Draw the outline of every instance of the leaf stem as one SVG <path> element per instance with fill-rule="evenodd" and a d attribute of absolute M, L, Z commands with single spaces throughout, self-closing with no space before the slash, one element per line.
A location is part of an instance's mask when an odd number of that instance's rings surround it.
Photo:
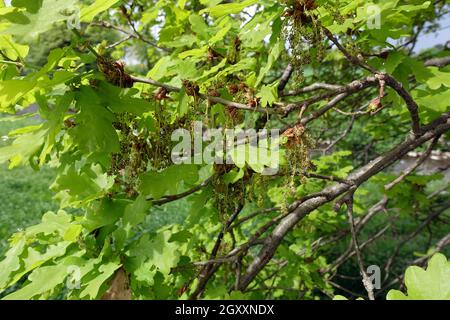
<path fill-rule="evenodd" d="M 97 58 L 101 58 L 101 57 L 89 43 L 86 43 L 86 45 L 89 51 L 94 54 Z M 77 29 L 70 29 L 79 39 L 84 40 L 83 36 L 80 33 Z"/>

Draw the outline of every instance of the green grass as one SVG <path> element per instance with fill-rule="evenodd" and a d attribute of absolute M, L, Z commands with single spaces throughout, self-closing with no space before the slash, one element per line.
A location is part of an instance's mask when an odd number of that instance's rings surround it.
<path fill-rule="evenodd" d="M 38 172 L 34 172 L 31 168 L 19 168 L 12 170 L 8 170 L 6 165 L 0 165 L 0 253 L 4 253 L 7 243 L 7 239 L 17 230 L 39 222 L 42 214 L 50 210 L 56 210 L 58 206 L 52 200 L 52 194 L 48 187 L 54 178 L 54 172 L 50 169 L 45 168 Z"/>

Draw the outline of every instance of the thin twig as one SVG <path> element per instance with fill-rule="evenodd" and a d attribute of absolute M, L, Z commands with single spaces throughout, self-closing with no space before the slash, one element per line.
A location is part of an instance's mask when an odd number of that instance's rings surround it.
<path fill-rule="evenodd" d="M 355 228 L 355 224 L 353 214 L 353 191 L 348 196 L 346 200 L 348 218 L 350 227 L 352 240 L 357 259 L 360 272 L 363 278 L 363 284 L 368 294 L 369 300 L 374 300 L 374 294 L 373 292 L 374 288 L 372 283 L 365 270 L 365 269 L 360 249 L 357 239 Z"/>
<path fill-rule="evenodd" d="M 200 184 L 182 193 L 174 195 L 167 195 L 162 197 L 162 199 L 155 200 L 151 198 L 147 198 L 146 200 L 152 202 L 152 204 L 157 206 L 161 205 L 178 200 L 193 194 L 194 193 L 209 185 L 209 184 L 212 180 L 214 176 L 210 177 Z"/>

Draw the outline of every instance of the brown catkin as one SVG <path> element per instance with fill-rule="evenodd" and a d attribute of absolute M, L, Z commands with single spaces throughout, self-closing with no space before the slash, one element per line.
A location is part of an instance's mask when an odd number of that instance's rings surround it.
<path fill-rule="evenodd" d="M 109 58 L 99 57 L 97 60 L 97 65 L 100 72 L 102 72 L 108 82 L 116 86 L 124 88 L 131 88 L 134 82 L 130 75 L 125 72 L 123 63 L 119 61 L 115 61 Z"/>

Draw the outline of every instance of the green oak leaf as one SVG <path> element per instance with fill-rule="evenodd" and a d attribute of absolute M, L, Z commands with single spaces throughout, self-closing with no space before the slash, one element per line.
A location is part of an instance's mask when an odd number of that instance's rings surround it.
<path fill-rule="evenodd" d="M 114 224 L 123 216 L 126 209 L 129 204 L 130 206 L 130 201 L 121 199 L 111 199 L 105 198 L 100 201 L 91 203 L 87 209 L 85 217 L 82 221 L 82 225 L 90 232 L 105 226 L 109 226 Z"/>
<path fill-rule="evenodd" d="M 445 112 L 448 108 L 450 105 L 450 90 L 445 90 L 440 92 L 432 93 L 416 99 L 416 101 L 419 105 L 437 112 Z"/>
<path fill-rule="evenodd" d="M 83 22 L 91 22 L 95 17 L 97 15 L 100 13 L 105 11 L 117 3 L 120 0 L 97 0 L 89 6 L 87 7 L 82 8 L 80 15 L 80 21 Z"/>
<path fill-rule="evenodd" d="M 6 288 L 8 284 L 11 277 L 11 274 L 20 269 L 21 265 L 20 261 L 20 257 L 25 247 L 25 239 L 21 239 L 7 251 L 5 259 L 0 262 L 0 270 L 2 270 L 0 273 L 0 291 Z"/>
<path fill-rule="evenodd" d="M 268 85 L 263 85 L 260 90 L 260 91 L 257 96 L 261 98 L 260 104 L 263 107 L 271 106 L 273 103 L 277 101 L 278 97 L 278 90 L 277 92 L 278 83 L 274 83 L 276 84 Z"/>
<path fill-rule="evenodd" d="M 60 264 L 62 265 L 50 266 L 42 267 L 35 270 L 28 276 L 29 284 L 3 298 L 2 300 L 28 300 L 33 298 L 33 297 L 41 295 L 49 291 L 62 284 L 67 276 L 67 266 Z"/>
<path fill-rule="evenodd" d="M 88 153 L 92 152 L 106 154 L 117 152 L 119 151 L 119 141 L 118 136 L 113 126 L 114 114 L 102 105 L 101 97 L 89 87 L 82 87 L 78 96 L 76 107 L 81 111 L 74 117 L 76 125 L 70 132 L 74 139 L 82 150 Z"/>
<path fill-rule="evenodd" d="M 35 131 L 21 135 L 10 145 L 2 148 L 0 148 L 0 164 L 9 161 L 9 168 L 11 169 L 17 166 L 22 165 L 26 163 L 38 152 L 42 145 L 43 145 L 46 133 L 46 130 L 39 127 Z"/>
<path fill-rule="evenodd" d="M 430 68 L 431 73 L 432 72 L 433 76 L 427 82 L 428 87 L 433 90 L 437 90 L 438 89 L 442 87 L 440 86 L 446 86 L 444 87 L 450 88 L 450 72 L 442 72 L 437 68 Z"/>
<path fill-rule="evenodd" d="M 98 295 L 101 287 L 109 278 L 113 276 L 114 272 L 122 266 L 117 262 L 110 262 L 100 265 L 98 270 L 99 274 L 94 278 L 90 280 L 80 294 L 81 298 L 87 297 L 91 299 L 95 299 Z"/>
<path fill-rule="evenodd" d="M 54 23 L 66 20 L 76 12 L 76 0 L 42 0 L 42 4 L 36 12 L 37 7 L 29 8 L 33 10 L 22 12 L 24 11 L 19 11 L 6 15 L 5 18 L 13 24 L 0 32 L 3 35 L 13 35 L 21 41 L 29 41 L 36 37 L 40 34 L 50 29 Z"/>
<path fill-rule="evenodd" d="M 71 242 L 67 241 L 63 241 L 53 245 L 47 247 L 46 252 L 42 253 L 35 249 L 30 247 L 29 246 L 26 254 L 21 261 L 23 265 L 19 272 L 15 273 L 11 280 L 8 284 L 8 287 L 16 283 L 25 275 L 31 271 L 52 260 L 56 258 L 60 257 L 64 255 Z"/>
<path fill-rule="evenodd" d="M 141 178 L 140 190 L 143 194 L 152 196 L 154 199 L 158 199 L 165 195 L 169 195 L 178 193 L 183 185 L 183 183 L 192 184 L 198 180 L 198 171 L 196 165 L 183 165 L 173 165 L 160 172 L 149 172 L 142 175 Z"/>
<path fill-rule="evenodd" d="M 114 177 L 109 176 L 103 172 L 100 165 L 93 165 L 79 170 L 78 170 L 73 166 L 67 167 L 57 178 L 51 188 L 56 191 L 60 191 L 66 193 L 70 197 L 65 205 L 73 204 L 74 205 L 81 203 L 87 203 L 93 200 L 100 198 L 105 195 L 114 183 Z"/>
<path fill-rule="evenodd" d="M 24 59 L 28 54 L 29 50 L 29 46 L 27 45 L 22 45 L 14 42 L 14 41 L 10 35 L 3 35 L 5 36 L 0 36 L 0 49 L 3 53 L 5 55 L 11 60 L 15 60 L 19 59 L 23 61 Z"/>
<path fill-rule="evenodd" d="M 125 231 L 130 232 L 131 229 L 144 221 L 147 214 L 151 206 L 151 202 L 146 200 L 144 196 L 139 196 L 134 202 L 126 206 L 123 218 L 123 224 Z"/>
<path fill-rule="evenodd" d="M 208 12 L 211 16 L 216 17 L 220 17 L 226 15 L 238 13 L 247 7 L 253 5 L 259 1 L 257 0 L 243 0 L 245 1 L 217 5 L 209 8 L 204 9 L 199 13 L 202 14 Z"/>
<path fill-rule="evenodd" d="M 405 274 L 405 283 L 407 290 L 407 295 L 397 290 L 391 290 L 387 296 L 387 300 L 450 300 L 450 263 L 444 255 L 437 253 L 429 260 L 427 269 L 425 270 L 419 267 L 415 266 L 408 267 Z"/>
<path fill-rule="evenodd" d="M 180 253 L 179 249 L 180 245 L 177 241 L 170 241 L 173 234 L 171 230 L 168 229 L 162 230 L 152 237 L 147 234 L 142 237 L 130 250 L 127 255 L 130 257 L 136 257 L 145 258 L 146 272 L 150 272 L 154 275 L 158 270 L 164 275 L 168 275 L 173 267 L 177 265 L 180 257 Z M 153 270 L 149 266 L 154 266 Z M 144 270 L 140 271 L 144 273 Z"/>

